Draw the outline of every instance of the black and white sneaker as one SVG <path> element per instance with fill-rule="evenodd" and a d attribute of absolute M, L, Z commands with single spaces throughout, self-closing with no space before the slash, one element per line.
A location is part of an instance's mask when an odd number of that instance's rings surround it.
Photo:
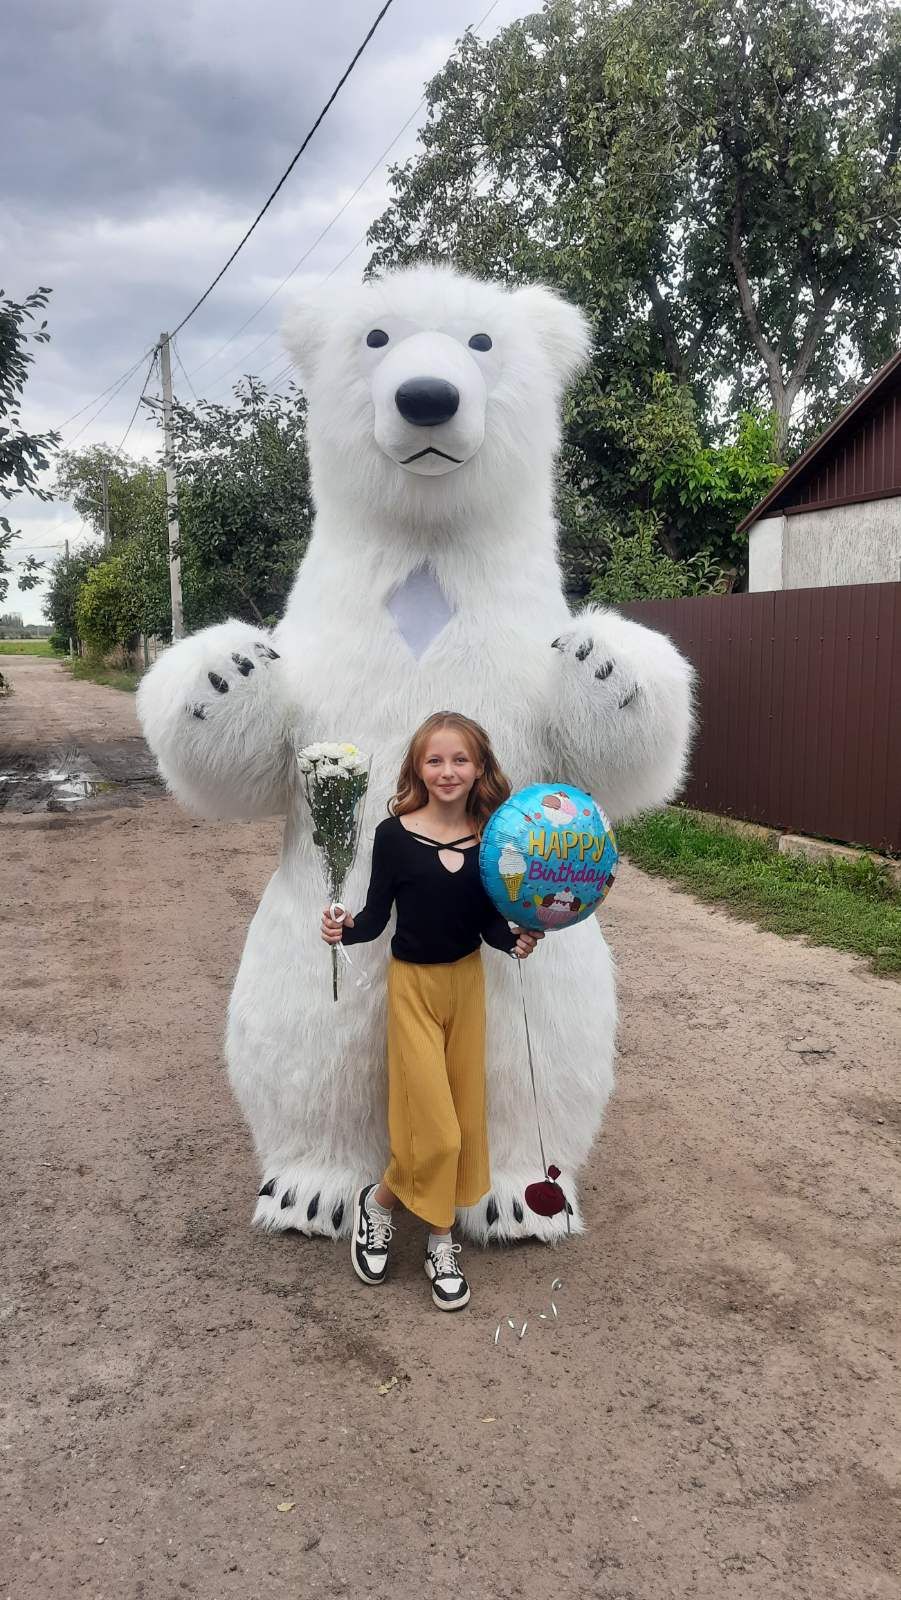
<path fill-rule="evenodd" d="M 461 1250 L 461 1244 L 443 1244 L 426 1253 L 424 1269 L 432 1284 L 432 1298 L 436 1306 L 443 1311 L 454 1311 L 466 1306 L 470 1298 L 470 1289 L 459 1268 L 456 1257 Z"/>
<path fill-rule="evenodd" d="M 394 1230 L 393 1224 L 369 1212 L 366 1208 L 366 1202 L 370 1194 L 377 1188 L 377 1184 L 369 1184 L 358 1191 L 355 1201 L 354 1227 L 351 1238 L 351 1257 L 354 1270 L 362 1281 L 373 1285 L 383 1283 L 387 1273 L 390 1243 Z"/>

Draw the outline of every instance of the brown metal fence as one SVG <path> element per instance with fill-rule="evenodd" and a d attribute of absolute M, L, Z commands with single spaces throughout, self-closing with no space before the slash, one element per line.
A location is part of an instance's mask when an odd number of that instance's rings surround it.
<path fill-rule="evenodd" d="M 632 603 L 617 607 L 624 614 L 669 636 L 693 663 L 698 674 L 699 727 L 682 802 L 694 807 L 801 833 L 901 853 L 901 582 Z"/>

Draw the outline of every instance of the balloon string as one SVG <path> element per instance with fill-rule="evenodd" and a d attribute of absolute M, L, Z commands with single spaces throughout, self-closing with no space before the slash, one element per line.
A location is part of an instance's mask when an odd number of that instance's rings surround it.
<path fill-rule="evenodd" d="M 543 1141 L 538 1103 L 530 1029 L 526 1003 L 522 960 L 517 961 L 526 1039 L 530 1079 L 535 1109 L 536 1122 L 544 1179 L 549 1182 L 553 1181 L 563 1195 L 567 1236 L 571 1236 L 570 1212 L 565 1193 L 560 1185 L 549 1177 Z"/>
<path fill-rule="evenodd" d="M 549 1181 L 541 1127 L 535 1078 L 533 1055 L 529 1023 L 526 1003 L 522 960 L 517 962 L 527 1047 L 527 1053 L 531 1085 L 535 1109 L 536 1121 L 543 1173 L 546 1180 Z"/>

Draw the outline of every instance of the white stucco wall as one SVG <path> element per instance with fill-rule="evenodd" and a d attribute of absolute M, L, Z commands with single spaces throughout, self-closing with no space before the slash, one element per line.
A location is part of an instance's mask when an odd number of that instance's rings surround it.
<path fill-rule="evenodd" d="M 901 580 L 901 496 L 788 516 L 765 518 L 752 525 L 749 535 L 749 590 L 754 591 Z"/>
<path fill-rule="evenodd" d="M 784 587 L 782 564 L 784 527 L 786 519 L 781 515 L 760 520 L 754 523 L 749 531 L 749 592 L 779 590 Z"/>

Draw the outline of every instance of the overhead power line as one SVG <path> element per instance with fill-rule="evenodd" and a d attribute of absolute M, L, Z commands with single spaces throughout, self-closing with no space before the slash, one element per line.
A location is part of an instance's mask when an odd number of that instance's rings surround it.
<path fill-rule="evenodd" d="M 224 275 L 266 212 L 298 161 L 389 10 L 393 0 L 387 0 L 285 172 L 239 243 L 221 270 L 176 328 L 177 333 L 190 320 Z M 425 100 L 424 96 L 374 165 L 283 280 L 228 340 L 194 369 L 195 375 L 223 352 L 289 282 L 352 203 L 421 110 Z M 120 392 L 146 359 L 157 350 L 155 346 L 145 350 L 129 369 L 63 421 L 58 428 L 63 429 L 100 401 L 104 401 L 68 443 L 73 444 Z M 278 335 L 277 329 L 265 337 L 237 362 L 224 370 L 222 378 Z M 367 239 L 365 233 L 322 280 L 327 282 Z M 501 1 L 494 0 L 475 27 L 466 28 L 465 33 L 478 34 Z M 197 397 L 189 376 L 176 350 L 176 356 L 186 379 Z M 133 424 L 133 417 L 125 436 Z"/>
<path fill-rule="evenodd" d="M 26 544 L 26 548 L 31 552 L 38 551 L 44 551 L 64 548 L 65 541 L 53 543 L 42 543 L 36 544 L 30 543 Z M 30 557 L 21 557 L 11 564 L 18 565 L 26 564 L 29 558 Z"/>
<path fill-rule="evenodd" d="M 383 163 L 426 104 L 426 96 L 422 96 L 409 116 L 345 202 L 335 213 L 277 287 L 269 294 L 222 345 L 192 369 L 195 376 L 223 353 L 287 285 L 318 247 Z M 245 363 L 260 349 L 277 337 L 280 330 L 276 328 L 266 335 L 237 361 L 225 368 L 216 380 L 217 386 L 229 373 Z M 470 25 L 464 32 L 477 36 L 501 0 L 493 0 L 491 4 L 475 26 Z M 346 253 L 323 281 L 327 281 L 365 241 L 366 234 Z"/>
<path fill-rule="evenodd" d="M 59 425 L 59 430 L 63 429 L 111 391 L 122 387 L 139 368 L 150 353 L 147 349 L 127 372 L 115 380 L 96 396 L 86 403 Z"/>
<path fill-rule="evenodd" d="M 172 349 L 179 367 L 188 385 L 195 400 L 199 403 L 199 398 L 188 373 L 181 358 L 176 339 L 173 334 L 172 339 Z"/>
<path fill-rule="evenodd" d="M 130 419 L 122 438 L 115 451 L 117 456 L 121 454 L 122 450 L 138 414 L 140 407 L 146 396 L 147 386 L 151 379 L 158 358 L 159 350 L 158 345 L 153 351 L 148 369 L 145 377 L 136 403 Z"/>
<path fill-rule="evenodd" d="M 217 275 L 173 331 L 173 336 L 179 332 L 193 316 L 222 278 L 267 211 L 306 149 L 394 1 L 386 0 L 367 33 L 287 168 L 242 238 Z"/>
<path fill-rule="evenodd" d="M 401 128 L 347 199 L 279 284 L 222 346 L 193 369 L 195 375 L 214 360 L 237 339 L 240 335 L 287 285 L 314 252 L 336 223 L 353 202 L 417 116 L 425 102 L 423 97 Z M 224 377 L 234 366 L 239 365 L 278 334 L 277 328 L 255 346 L 219 376 Z"/>
<path fill-rule="evenodd" d="M 321 124 L 394 1 L 386 0 L 362 42 L 286 170 L 245 234 L 220 271 L 175 329 L 174 334 L 181 330 L 204 302 L 224 275 L 270 206 Z M 79 430 L 69 443 L 73 443 L 116 396 L 151 353 L 148 348 L 129 369 L 63 421 L 58 428 L 62 430 L 106 396 L 110 397 Z"/>
<path fill-rule="evenodd" d="M 66 444 L 66 448 L 71 448 L 86 430 L 107 408 L 118 396 L 127 383 L 149 355 L 153 358 L 156 352 L 156 346 L 144 353 L 139 361 L 111 387 L 112 392 L 104 391 L 109 396 L 81 426 Z"/>

